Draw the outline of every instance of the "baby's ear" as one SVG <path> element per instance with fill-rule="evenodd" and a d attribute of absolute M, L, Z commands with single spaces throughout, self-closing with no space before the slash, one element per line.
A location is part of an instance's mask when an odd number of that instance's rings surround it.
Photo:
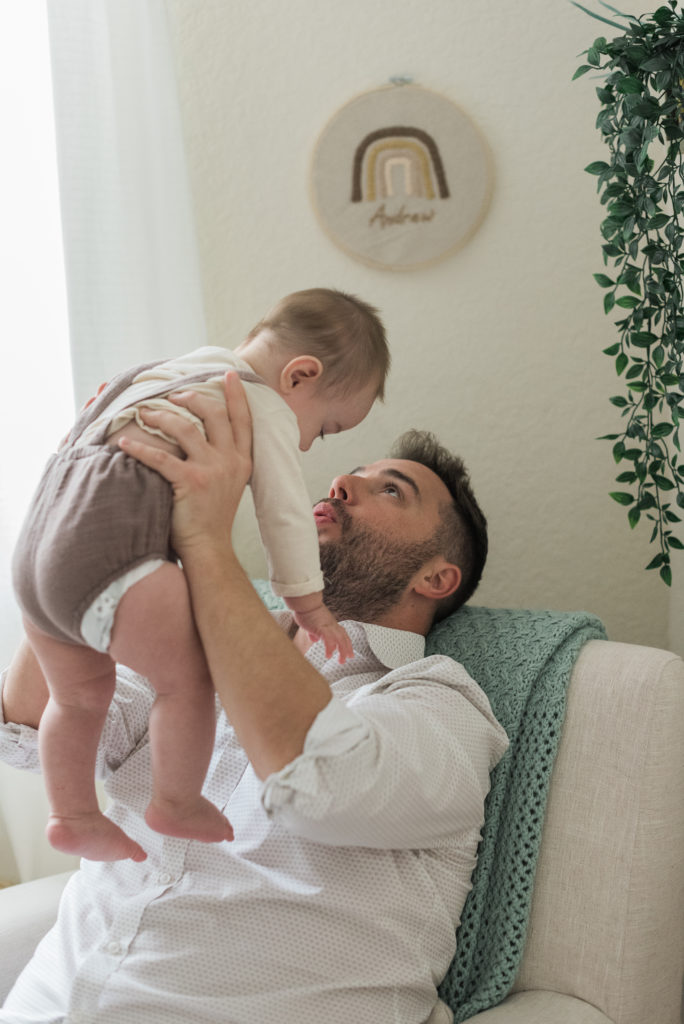
<path fill-rule="evenodd" d="M 290 392 L 298 386 L 307 383 L 313 383 L 319 380 L 323 372 L 323 367 L 321 362 L 318 358 L 307 355 L 300 355 L 290 360 L 283 368 L 280 375 L 280 386 L 282 392 Z"/>

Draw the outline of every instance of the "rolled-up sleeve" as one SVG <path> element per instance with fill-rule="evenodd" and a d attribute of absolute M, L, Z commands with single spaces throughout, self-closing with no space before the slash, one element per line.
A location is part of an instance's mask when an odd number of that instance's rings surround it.
<path fill-rule="evenodd" d="M 41 772 L 38 753 L 37 730 L 27 726 L 5 721 L 2 700 L 2 693 L 5 684 L 6 670 L 0 677 L 0 761 L 19 769 L 35 772 Z"/>
<path fill-rule="evenodd" d="M 97 776 L 104 777 L 117 768 L 145 738 L 150 709 L 155 695 L 145 679 L 122 666 L 117 669 L 117 689 L 109 710 L 103 730 L 98 755 Z M 38 731 L 30 727 L 5 721 L 1 701 L 6 672 L 0 678 L 0 760 L 14 767 L 34 772 L 41 771 L 38 750 Z"/>
<path fill-rule="evenodd" d="M 493 715 L 487 699 L 461 666 L 440 657 L 423 661 L 419 678 L 411 675 L 411 665 L 389 673 L 378 685 L 361 689 L 346 703 L 334 696 L 309 729 L 303 753 L 290 764 L 264 781 L 262 800 L 265 810 L 289 830 L 324 844 L 393 848 L 428 849 L 482 824 L 490 772 L 508 747 L 507 736 Z"/>

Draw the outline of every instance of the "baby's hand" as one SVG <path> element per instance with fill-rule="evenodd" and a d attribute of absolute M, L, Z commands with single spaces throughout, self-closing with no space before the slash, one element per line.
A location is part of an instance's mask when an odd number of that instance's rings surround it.
<path fill-rule="evenodd" d="M 286 599 L 286 602 L 293 612 L 297 625 L 307 632 L 312 641 L 323 640 L 326 658 L 330 657 L 338 649 L 338 660 L 341 665 L 348 659 L 353 658 L 354 654 L 353 648 L 347 632 L 336 620 L 330 611 L 322 602 L 312 609 L 304 610 L 298 610 L 296 606 L 299 602 L 306 603 L 306 599 L 296 599 Z"/>

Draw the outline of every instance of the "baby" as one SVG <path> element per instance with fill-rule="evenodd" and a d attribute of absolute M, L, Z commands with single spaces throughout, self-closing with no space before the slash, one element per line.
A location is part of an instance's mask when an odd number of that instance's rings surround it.
<path fill-rule="evenodd" d="M 223 400 L 224 372 L 236 368 L 244 383 L 253 425 L 253 470 L 250 483 L 274 592 L 284 598 L 299 625 L 325 644 L 326 656 L 352 657 L 350 640 L 323 603 L 317 534 L 298 458 L 319 437 L 356 427 L 382 395 L 390 361 L 384 329 L 374 309 L 353 296 L 327 289 L 311 289 L 286 296 L 250 333 L 234 352 L 210 346 L 169 361 L 135 368 L 114 379 L 83 412 L 62 447 L 48 462 L 20 535 L 13 559 L 13 578 L 29 641 L 47 679 L 50 696 L 39 729 L 39 746 L 50 810 L 46 836 L 55 848 L 96 860 L 146 859 L 142 847 L 99 811 L 93 777 L 99 739 L 115 684 L 115 662 L 121 662 L 148 678 L 156 693 L 149 720 L 153 780 L 145 820 L 151 828 L 168 835 L 211 842 L 233 839 L 232 827 L 219 809 L 200 795 L 214 740 L 214 691 L 194 622 L 185 578 L 170 544 L 173 491 L 163 478 L 120 450 L 119 437 L 136 438 L 179 454 L 177 444 L 142 421 L 140 408 L 170 408 L 202 427 L 200 420 L 165 396 L 186 387 Z"/>

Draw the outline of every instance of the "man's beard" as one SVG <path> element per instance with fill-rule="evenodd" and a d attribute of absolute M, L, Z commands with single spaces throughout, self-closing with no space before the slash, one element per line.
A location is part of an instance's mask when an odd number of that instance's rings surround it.
<path fill-rule="evenodd" d="M 403 595 L 410 580 L 422 565 L 441 551 L 437 532 L 426 541 L 411 544 L 389 539 L 382 533 L 352 519 L 342 502 L 337 499 L 326 499 L 326 503 L 333 508 L 341 529 L 339 540 L 323 542 L 320 546 L 320 555 L 324 581 L 324 601 L 338 620 L 353 619 L 368 622 L 376 622 L 395 606 Z"/>

